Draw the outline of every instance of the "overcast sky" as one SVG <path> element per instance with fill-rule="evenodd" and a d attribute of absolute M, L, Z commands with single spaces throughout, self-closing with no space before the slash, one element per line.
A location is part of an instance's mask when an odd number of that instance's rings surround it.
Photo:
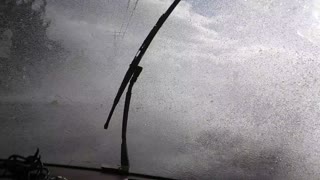
<path fill-rule="evenodd" d="M 227 166 L 231 172 L 238 172 L 237 168 L 228 166 L 232 159 L 246 155 L 246 150 L 253 158 L 264 152 L 275 152 L 276 156 L 291 164 L 290 168 L 283 164 L 279 165 L 281 170 L 279 176 L 303 167 L 311 174 L 316 172 L 320 165 L 320 155 L 313 150 L 319 147 L 317 130 L 311 130 L 319 117 L 320 103 L 319 90 L 320 64 L 318 60 L 319 54 L 319 1 L 296 0 L 292 1 L 256 0 L 217 1 L 213 0 L 183 0 L 156 37 L 141 64 L 145 68 L 135 87 L 130 115 L 133 122 L 159 128 L 153 131 L 178 144 L 182 141 L 193 144 L 190 151 L 186 145 L 184 152 L 172 158 L 172 154 L 167 152 L 160 158 L 170 164 L 178 164 L 183 168 L 190 168 L 190 162 L 202 159 L 191 172 L 206 173 L 217 167 L 217 162 L 222 162 L 221 167 Z M 134 0 L 127 7 L 127 1 L 108 1 L 102 0 L 92 1 L 79 0 L 75 1 L 50 1 L 47 16 L 53 23 L 48 32 L 51 38 L 63 42 L 64 46 L 74 52 L 76 57 L 81 57 L 98 64 L 88 71 L 89 78 L 84 77 L 79 86 L 89 83 L 89 87 L 82 92 L 92 99 L 103 99 L 104 103 L 109 107 L 124 74 L 136 51 L 156 21 L 172 2 L 168 0 L 140 0 L 130 20 L 130 15 L 136 5 Z M 129 21 L 128 28 L 123 39 L 113 36 L 113 32 L 124 32 Z M 72 87 L 69 92 L 64 89 L 60 90 L 72 99 Z M 307 176 L 302 171 L 294 174 L 288 176 Z M 102 74 L 92 73 L 94 69 L 104 70 Z M 216 156 L 219 151 L 226 152 L 221 156 Z M 221 137 L 216 141 L 211 141 L 216 136 Z M 83 98 L 83 94 L 79 92 L 79 99 Z M 71 83 L 64 76 L 65 83 Z M 179 139 L 181 133 L 185 139 Z M 307 158 L 302 162 L 298 159 Z M 311 156 L 306 156 L 310 150 Z M 309 162 L 316 163 L 309 166 Z M 72 82 L 78 81 L 72 78 Z"/>
<path fill-rule="evenodd" d="M 295 177 L 306 179 L 319 176 L 320 156 L 317 150 L 320 146 L 317 120 L 320 114 L 320 83 L 318 79 L 320 75 L 319 49 L 320 39 L 320 0 L 233 0 L 187 0 L 181 2 L 155 38 L 141 63 L 144 69 L 135 86 L 130 114 L 130 119 L 137 129 L 133 131 L 133 135 L 148 126 L 151 130 L 145 133 L 153 133 L 165 138 L 173 146 L 184 149 L 159 153 L 157 158 L 162 160 L 160 167 L 167 165 L 175 169 L 175 173 L 187 172 L 196 177 L 203 173 L 205 178 L 210 177 L 210 172 L 228 168 L 222 174 L 234 173 L 238 175 L 255 173 L 261 170 L 249 168 L 262 165 L 258 162 L 262 156 L 269 153 L 283 160 L 277 168 L 281 169 L 275 177 L 285 177 L 291 179 Z M 52 21 L 47 33 L 50 38 L 61 43 L 69 52 L 67 60 L 73 63 L 62 67 L 53 74 L 46 75 L 42 96 L 53 98 L 66 97 L 73 102 L 90 103 L 102 103 L 107 113 L 127 68 L 139 47 L 159 17 L 169 6 L 172 0 L 139 0 L 135 6 L 136 1 L 118 0 L 70 0 L 66 1 L 52 0 L 48 2 L 46 17 Z M 249 161 L 248 169 L 231 163 L 250 156 L 255 160 Z M 121 118 L 121 113 L 117 113 L 111 124 L 116 127 L 114 121 Z M 143 139 L 152 144 L 154 139 Z M 122 112 L 121 103 L 117 111 Z M 116 32 L 122 36 L 115 36 Z"/>

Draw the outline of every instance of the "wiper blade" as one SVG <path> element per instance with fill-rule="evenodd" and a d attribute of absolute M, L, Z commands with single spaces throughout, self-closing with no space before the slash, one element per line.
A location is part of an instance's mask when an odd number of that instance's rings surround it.
<path fill-rule="evenodd" d="M 145 40 L 139 49 L 132 62 L 131 63 L 129 68 L 126 73 L 118 91 L 116 96 L 112 107 L 107 120 L 104 126 L 104 129 L 107 129 L 108 127 L 114 111 L 123 93 L 134 73 L 135 73 L 138 66 L 141 60 L 148 48 L 157 33 L 169 16 L 170 15 L 181 0 L 175 0 L 166 12 L 162 15 Z"/>

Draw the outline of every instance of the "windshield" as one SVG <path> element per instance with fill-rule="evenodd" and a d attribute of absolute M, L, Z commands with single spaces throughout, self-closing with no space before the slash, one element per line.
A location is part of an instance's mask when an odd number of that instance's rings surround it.
<path fill-rule="evenodd" d="M 320 64 L 319 60 L 320 28 L 320 0 L 221 0 L 184 0 L 178 5 L 154 39 L 140 64 L 143 70 L 133 89 L 128 123 L 127 142 L 131 171 L 181 179 L 230 179 L 235 178 L 252 179 L 314 179 L 320 176 L 319 134 L 320 104 Z M 0 157 L 5 158 L 12 154 L 31 154 L 39 147 L 44 162 L 91 167 L 100 167 L 103 163 L 113 166 L 120 165 L 121 131 L 124 97 L 120 101 L 107 131 L 103 127 L 123 77 L 138 49 L 158 19 L 167 9 L 173 0 L 70 0 L 66 1 L 54 0 L 5 0 L 0 3 Z"/>

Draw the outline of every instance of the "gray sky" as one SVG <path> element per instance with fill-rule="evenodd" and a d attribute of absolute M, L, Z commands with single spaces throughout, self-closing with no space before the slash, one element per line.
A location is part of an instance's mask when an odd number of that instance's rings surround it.
<path fill-rule="evenodd" d="M 307 127 L 315 126 L 315 120 L 319 118 L 319 82 L 315 79 L 319 77 L 318 47 L 319 35 L 317 14 L 318 10 L 318 2 L 304 1 L 243 0 L 239 1 L 182 1 L 155 39 L 142 62 L 144 70 L 135 88 L 130 116 L 133 122 L 158 128 L 152 133 L 164 135 L 170 141 L 193 143 L 195 147 L 172 158 L 172 154 L 166 153 L 160 157 L 170 164 L 179 164 L 183 168 L 190 167 L 190 162 L 202 156 L 207 157 L 196 165 L 209 172 L 213 162 L 220 161 L 227 164 L 234 157 L 248 151 L 252 154 L 268 151 L 283 151 L 283 158 L 292 158 L 295 162 L 308 151 L 313 152 L 307 161 L 319 162 L 320 156 L 311 150 L 320 146 L 311 139 L 319 137 Z M 106 65 L 106 74 L 90 81 L 109 106 L 125 71 L 139 46 L 158 18 L 169 5 L 171 1 L 163 0 L 141 0 L 136 9 L 124 39 L 118 40 L 108 33 L 121 30 L 121 25 L 129 20 L 126 14 L 126 1 L 70 1 L 66 2 L 54 1 L 47 16 L 54 19 L 51 34 L 52 38 L 63 41 L 65 46 L 73 50 L 84 50 L 84 55 L 92 61 Z M 202 134 L 224 134 L 225 131 L 231 134 L 229 139 L 218 138 L 227 150 L 231 141 L 236 137 L 241 138 L 238 148 L 240 154 L 234 149 L 225 151 L 225 155 L 216 157 L 218 142 L 211 142 L 211 136 L 207 137 Z M 311 172 L 319 166 L 306 167 Z M 313 148 L 304 149 L 310 143 Z M 129 10 L 129 15 L 134 3 L 133 0 Z M 178 140 L 181 135 L 188 138 Z M 308 138 L 313 143 L 303 141 Z M 298 163 L 291 166 L 304 166 Z M 158 122 L 149 120 L 157 118 Z M 205 146 L 209 143 L 213 146 Z M 291 171 L 287 169 L 282 172 Z"/>

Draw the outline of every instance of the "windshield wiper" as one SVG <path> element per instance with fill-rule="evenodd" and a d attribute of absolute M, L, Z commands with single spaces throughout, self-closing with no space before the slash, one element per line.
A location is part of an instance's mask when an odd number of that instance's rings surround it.
<path fill-rule="evenodd" d="M 124 113 L 123 115 L 122 134 L 121 157 L 121 168 L 126 171 L 129 171 L 129 161 L 128 157 L 126 139 L 126 135 L 128 116 L 129 109 L 132 89 L 134 84 L 136 81 L 142 70 L 142 67 L 139 66 L 140 61 L 147 50 L 152 41 L 159 30 L 181 0 L 175 0 L 165 13 L 161 16 L 139 49 L 129 67 L 126 73 L 118 91 L 116 96 L 112 107 L 107 120 L 104 126 L 105 129 L 107 129 L 114 111 L 125 89 L 130 82 L 126 96 L 125 103 Z"/>
<path fill-rule="evenodd" d="M 124 91 L 137 68 L 141 60 L 152 41 L 155 36 L 161 27 L 172 12 L 181 0 L 175 0 L 173 3 L 166 12 L 166 13 L 162 15 L 147 37 L 144 41 L 143 43 L 136 54 L 128 70 L 127 71 L 121 84 L 117 94 L 114 100 L 114 102 L 108 117 L 107 121 L 104 126 L 105 129 L 107 129 L 114 111 Z"/>

